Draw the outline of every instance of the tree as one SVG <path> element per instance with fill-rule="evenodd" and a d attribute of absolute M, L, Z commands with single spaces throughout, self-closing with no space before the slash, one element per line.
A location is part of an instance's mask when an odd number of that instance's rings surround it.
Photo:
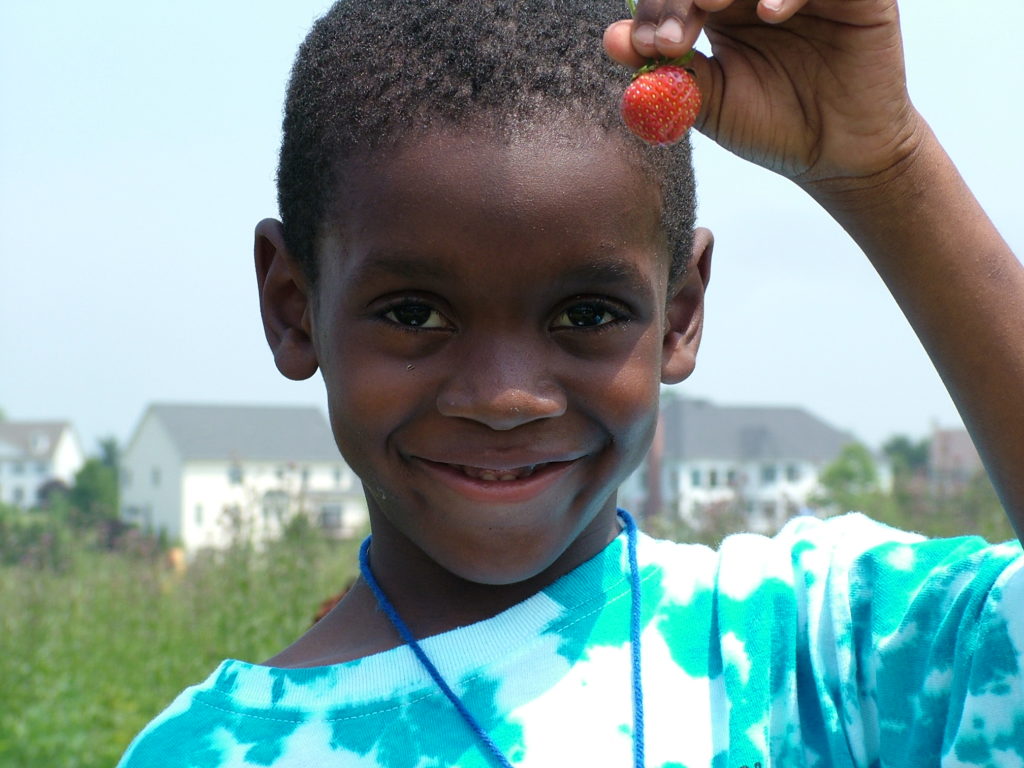
<path fill-rule="evenodd" d="M 821 491 L 813 501 L 835 512 L 861 511 L 877 518 L 890 518 L 893 512 L 892 498 L 881 488 L 876 463 L 870 451 L 861 443 L 851 443 L 843 448 L 839 456 L 822 471 L 819 480 Z"/>
<path fill-rule="evenodd" d="M 120 459 L 120 448 L 115 437 L 108 436 L 99 440 L 100 455 L 99 458 L 102 463 L 114 470 L 116 475 L 118 471 Z"/>
<path fill-rule="evenodd" d="M 74 484 L 68 496 L 72 508 L 71 515 L 76 525 L 90 527 L 118 518 L 118 483 L 116 471 L 99 458 L 89 458 L 76 475 Z"/>
<path fill-rule="evenodd" d="M 884 444 L 882 449 L 887 458 L 892 462 L 894 473 L 897 477 L 904 475 L 911 476 L 924 474 L 927 470 L 930 444 L 927 438 L 915 441 L 904 435 L 894 435 Z"/>
<path fill-rule="evenodd" d="M 1013 540 L 1016 536 L 988 475 L 983 471 L 978 471 L 959 492 L 932 497 L 927 521 L 920 526 L 923 531 L 934 536 L 979 535 L 991 542 Z"/>

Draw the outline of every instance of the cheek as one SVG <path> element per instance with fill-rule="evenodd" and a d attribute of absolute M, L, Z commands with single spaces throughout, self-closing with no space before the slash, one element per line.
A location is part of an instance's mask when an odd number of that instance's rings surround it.
<path fill-rule="evenodd" d="M 600 402 L 601 419 L 618 444 L 618 449 L 627 456 L 638 461 L 646 451 L 653 436 L 656 423 L 660 393 L 660 339 L 652 332 L 644 336 L 636 346 L 613 368 L 606 367 L 597 375 L 580 377 L 577 381 L 579 385 L 588 387 L 593 402 Z"/>
<path fill-rule="evenodd" d="M 319 340 L 319 359 L 326 390 L 330 420 L 335 439 L 343 455 L 356 472 L 362 475 L 370 470 L 371 454 L 380 450 L 380 446 L 416 409 L 422 400 L 424 386 L 422 373 L 414 363 L 383 354 L 375 347 L 373 333 L 350 333 L 346 334 L 323 334 Z"/>

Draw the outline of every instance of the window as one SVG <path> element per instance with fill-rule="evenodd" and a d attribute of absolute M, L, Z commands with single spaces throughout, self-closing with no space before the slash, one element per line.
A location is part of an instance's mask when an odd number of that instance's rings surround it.
<path fill-rule="evenodd" d="M 795 464 L 789 464 L 786 468 L 786 479 L 790 482 L 800 481 L 801 475 L 800 467 Z"/>
<path fill-rule="evenodd" d="M 195 507 L 195 522 L 196 526 L 202 526 L 203 522 L 203 508 L 202 504 L 197 504 Z"/>
<path fill-rule="evenodd" d="M 327 529 L 337 529 L 341 527 L 342 521 L 342 511 L 340 505 L 334 504 L 328 504 L 321 508 L 320 518 L 321 526 Z"/>
<path fill-rule="evenodd" d="M 770 485 L 775 483 L 777 479 L 777 469 L 775 465 L 770 464 L 766 464 L 761 466 L 761 485 Z"/>
<path fill-rule="evenodd" d="M 229 466 L 228 471 L 228 476 L 229 482 L 233 485 L 238 485 L 242 484 L 244 477 L 241 465 L 236 463 Z"/>
<path fill-rule="evenodd" d="M 708 479 L 708 483 L 709 487 L 714 488 L 718 486 L 718 471 L 713 469 L 709 471 Z"/>
<path fill-rule="evenodd" d="M 23 502 L 24 498 L 24 492 L 23 488 L 19 487 L 15 487 L 12 492 L 12 496 L 14 504 L 19 505 Z"/>
<path fill-rule="evenodd" d="M 701 483 L 701 473 L 699 469 L 694 469 L 691 473 L 691 485 L 694 487 L 700 487 Z"/>
<path fill-rule="evenodd" d="M 12 474 L 18 475 L 23 474 L 24 470 L 24 465 L 20 462 L 14 462 L 11 466 L 11 470 Z"/>
<path fill-rule="evenodd" d="M 737 484 L 737 473 L 735 469 L 731 469 L 727 471 L 726 480 L 727 485 L 734 488 Z"/>
<path fill-rule="evenodd" d="M 341 467 L 334 467 L 334 482 L 336 486 L 341 486 L 342 482 L 343 473 Z"/>
<path fill-rule="evenodd" d="M 151 471 L 151 484 L 155 487 L 160 485 L 161 479 L 161 471 L 159 467 L 153 467 Z"/>
<path fill-rule="evenodd" d="M 37 462 L 35 465 L 35 470 L 36 474 L 41 475 L 46 475 L 48 471 L 48 465 L 43 462 Z"/>

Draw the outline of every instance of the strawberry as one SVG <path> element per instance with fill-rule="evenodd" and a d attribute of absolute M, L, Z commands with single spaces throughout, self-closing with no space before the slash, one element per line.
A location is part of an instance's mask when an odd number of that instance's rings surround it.
<path fill-rule="evenodd" d="M 685 68 L 674 63 L 664 64 L 652 64 L 641 68 L 623 94 L 620 109 L 623 120 L 632 132 L 647 143 L 655 145 L 668 145 L 679 141 L 695 121 L 701 104 L 701 95 L 693 75 Z"/>

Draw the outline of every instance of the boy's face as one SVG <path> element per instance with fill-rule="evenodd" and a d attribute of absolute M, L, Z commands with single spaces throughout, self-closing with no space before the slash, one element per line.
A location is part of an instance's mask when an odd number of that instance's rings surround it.
<path fill-rule="evenodd" d="M 627 164 L 614 142 L 604 137 L 575 145 L 524 138 L 510 144 L 458 132 L 421 139 L 350 175 L 319 250 L 319 280 L 300 323 L 326 383 L 332 427 L 343 456 L 363 480 L 372 520 L 374 571 L 414 569 L 418 560 L 482 584 L 518 583 L 547 572 L 558 575 L 595 554 L 617 533 L 615 489 L 644 456 L 654 430 L 660 381 L 678 381 L 690 372 L 699 335 L 706 266 L 692 266 L 683 286 L 668 300 L 668 259 L 660 226 L 658 190 Z"/>

